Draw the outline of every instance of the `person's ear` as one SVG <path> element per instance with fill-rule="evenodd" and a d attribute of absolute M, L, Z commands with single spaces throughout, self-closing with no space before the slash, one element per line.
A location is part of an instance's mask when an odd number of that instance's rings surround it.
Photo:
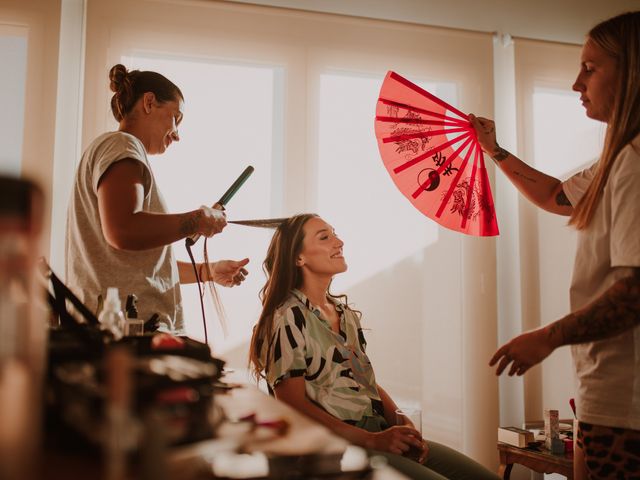
<path fill-rule="evenodd" d="M 152 92 L 145 92 L 143 95 L 143 106 L 144 112 L 148 114 L 150 113 L 152 108 L 156 101 L 155 94 Z"/>
<path fill-rule="evenodd" d="M 296 260 L 296 266 L 298 267 L 302 267 L 304 264 L 304 260 L 302 256 L 298 256 L 298 258 Z"/>

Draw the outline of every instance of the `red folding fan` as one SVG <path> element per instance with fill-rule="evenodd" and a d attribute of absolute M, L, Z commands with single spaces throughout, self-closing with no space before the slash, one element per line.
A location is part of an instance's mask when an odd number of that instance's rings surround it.
<path fill-rule="evenodd" d="M 418 210 L 441 225 L 450 229 L 475 236 L 493 236 L 499 233 L 491 191 L 481 147 L 478 142 L 474 129 L 464 113 L 394 72 L 389 71 L 382 85 L 376 109 L 375 130 L 381 156 L 384 164 L 397 187 Z"/>

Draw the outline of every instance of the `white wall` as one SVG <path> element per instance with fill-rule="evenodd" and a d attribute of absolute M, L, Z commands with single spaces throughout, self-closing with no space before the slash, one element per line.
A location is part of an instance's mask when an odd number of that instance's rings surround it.
<path fill-rule="evenodd" d="M 486 32 L 501 32 L 520 37 L 570 43 L 582 43 L 585 34 L 594 24 L 611 16 L 626 11 L 640 9 L 640 0 L 459 0 L 453 1 L 431 0 L 240 0 L 231 0 L 237 2 L 284 7 L 305 10 L 356 16 Z"/>

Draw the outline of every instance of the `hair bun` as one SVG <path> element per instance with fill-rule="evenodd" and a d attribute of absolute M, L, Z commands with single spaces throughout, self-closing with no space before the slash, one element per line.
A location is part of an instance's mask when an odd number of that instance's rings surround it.
<path fill-rule="evenodd" d="M 127 77 L 129 73 L 127 69 L 124 65 L 120 64 L 115 64 L 110 70 L 109 75 L 110 85 L 110 90 L 116 93 L 121 92 L 127 82 Z"/>
<path fill-rule="evenodd" d="M 115 119 L 119 122 L 133 109 L 139 99 L 147 92 L 153 93 L 157 102 L 163 103 L 169 101 L 176 101 L 184 98 L 178 87 L 165 77 L 157 72 L 134 70 L 128 70 L 123 64 L 115 64 L 109 71 L 109 87 L 113 94 L 111 100 L 111 108 Z"/>

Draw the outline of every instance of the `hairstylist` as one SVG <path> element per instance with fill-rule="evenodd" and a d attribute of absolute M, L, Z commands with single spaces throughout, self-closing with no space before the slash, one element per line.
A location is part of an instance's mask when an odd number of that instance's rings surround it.
<path fill-rule="evenodd" d="M 183 96 L 179 88 L 161 74 L 149 71 L 129 71 L 121 64 L 112 67 L 109 74 L 110 87 L 114 94 L 111 100 L 111 109 L 119 125 L 118 130 L 100 135 L 85 150 L 78 168 L 68 211 L 66 246 L 66 274 L 68 284 L 91 310 L 96 310 L 98 295 L 105 295 L 107 287 L 118 287 L 121 298 L 133 292 L 139 299 L 139 316 L 146 321 L 154 312 L 160 315 L 159 321 L 180 334 L 184 327 L 180 283 L 193 283 L 196 279 L 191 264 L 176 261 L 171 246 L 173 242 L 197 234 L 209 237 L 221 232 L 226 225 L 225 214 L 219 209 L 204 207 L 184 213 L 172 214 L 168 212 L 153 175 L 148 155 L 163 154 L 173 141 L 179 141 L 178 128 L 183 116 Z M 239 261 L 223 260 L 210 265 L 214 278 L 201 278 L 226 286 L 238 285 L 245 279 L 247 258 Z M 196 266 L 201 274 L 208 270 L 200 264 Z"/>

